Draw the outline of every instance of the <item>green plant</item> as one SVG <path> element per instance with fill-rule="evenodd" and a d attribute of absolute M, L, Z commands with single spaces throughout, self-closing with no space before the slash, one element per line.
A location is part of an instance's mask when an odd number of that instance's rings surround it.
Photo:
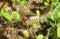
<path fill-rule="evenodd" d="M 36 39 L 44 39 L 44 36 L 40 34 L 40 35 L 37 36 Z"/>
<path fill-rule="evenodd" d="M 18 13 L 14 11 L 13 10 L 12 14 L 9 14 L 6 10 L 2 8 L 1 11 L 2 16 L 6 18 L 8 21 L 12 21 L 13 19 L 20 20 L 20 16 L 19 13 Z"/>
<path fill-rule="evenodd" d="M 12 2 L 19 3 L 21 1 L 19 0 L 11 0 Z"/>
<path fill-rule="evenodd" d="M 29 37 L 29 33 L 28 30 L 24 30 L 23 33 L 25 37 Z"/>
<path fill-rule="evenodd" d="M 38 25 L 37 24 L 33 24 L 33 26 L 32 27 L 36 29 L 37 27 L 38 29 Z"/>
<path fill-rule="evenodd" d="M 49 6 L 49 0 L 45 0 L 44 3 L 44 4 L 46 7 Z"/>
<path fill-rule="evenodd" d="M 13 11 L 11 15 L 13 18 L 13 19 L 20 20 L 20 16 L 19 13 L 18 13 L 15 11 Z"/>
<path fill-rule="evenodd" d="M 60 7 L 60 3 L 58 3 L 54 10 L 53 9 L 51 19 L 54 20 L 55 20 L 59 17 L 60 13 L 59 14 Z"/>
<path fill-rule="evenodd" d="M 26 6 L 27 6 L 28 2 L 25 0 L 21 1 L 20 3 L 23 7 Z"/>
<path fill-rule="evenodd" d="M 55 35 L 57 39 L 57 36 L 58 35 L 59 39 L 60 37 L 60 4 L 59 2 L 53 11 L 52 12 L 52 16 L 51 14 L 50 19 L 53 21 L 49 21 L 50 25 L 54 28 L 52 28 L 51 29 L 50 33 L 52 34 L 49 35 L 53 36 L 55 32 L 58 32 L 56 33 L 57 35 L 56 35 Z M 56 26 L 58 28 L 55 28 Z M 57 30 L 55 31 L 54 29 L 55 29 Z M 51 24 L 52 24 L 53 25 L 51 25 Z"/>
<path fill-rule="evenodd" d="M 2 16 L 6 18 L 7 20 L 11 21 L 12 19 L 12 17 L 6 10 L 2 8 L 1 11 Z"/>
<path fill-rule="evenodd" d="M 59 0 L 52 0 L 52 6 L 54 9 L 59 2 Z"/>
<path fill-rule="evenodd" d="M 49 26 L 48 30 L 51 30 L 47 32 L 49 32 L 49 36 L 48 35 L 47 33 L 46 39 L 47 37 L 48 39 L 50 35 L 51 38 L 52 36 L 52 39 L 57 39 L 59 37 L 60 39 L 60 1 L 55 8 L 56 9 L 52 9 L 51 16 L 48 18 L 47 19 L 45 22 L 48 24 L 43 25 L 47 27 Z"/>
<path fill-rule="evenodd" d="M 60 26 L 57 30 L 57 35 L 60 39 Z"/>

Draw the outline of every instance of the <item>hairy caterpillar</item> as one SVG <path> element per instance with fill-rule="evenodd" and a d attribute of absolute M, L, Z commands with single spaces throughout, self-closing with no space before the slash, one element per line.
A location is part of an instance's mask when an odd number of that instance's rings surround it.
<path fill-rule="evenodd" d="M 26 22 L 28 24 L 34 24 L 42 21 L 47 18 L 51 16 L 51 12 L 48 13 L 41 16 L 33 16 L 29 18 Z"/>

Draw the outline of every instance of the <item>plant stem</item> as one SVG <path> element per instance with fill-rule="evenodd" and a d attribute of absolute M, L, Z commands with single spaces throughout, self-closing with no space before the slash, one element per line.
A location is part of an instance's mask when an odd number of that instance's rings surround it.
<path fill-rule="evenodd" d="M 0 10 L 1 12 L 1 10 L 4 6 L 6 4 L 6 0 L 1 7 Z"/>

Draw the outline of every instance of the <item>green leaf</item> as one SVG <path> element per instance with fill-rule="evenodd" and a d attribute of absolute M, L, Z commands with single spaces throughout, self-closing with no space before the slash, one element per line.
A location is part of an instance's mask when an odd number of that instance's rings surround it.
<path fill-rule="evenodd" d="M 57 27 L 60 27 L 60 23 L 59 24 L 58 22 Z"/>
<path fill-rule="evenodd" d="M 57 38 L 57 31 L 56 27 L 52 28 L 54 27 L 51 27 L 49 33 L 50 33 L 49 36 L 51 36 L 55 38 Z"/>
<path fill-rule="evenodd" d="M 16 4 L 17 3 L 21 0 L 15 0 Z"/>
<path fill-rule="evenodd" d="M 59 0 L 53 0 L 52 5 L 54 7 L 58 4 Z"/>
<path fill-rule="evenodd" d="M 24 30 L 23 33 L 25 36 L 26 37 L 30 36 L 29 35 L 29 32 L 26 30 Z"/>
<path fill-rule="evenodd" d="M 60 0 L 53 0 L 53 2 L 58 2 Z"/>
<path fill-rule="evenodd" d="M 1 13 L 7 20 L 11 21 L 12 19 L 11 15 L 4 9 L 2 7 Z"/>
<path fill-rule="evenodd" d="M 11 0 L 11 1 L 16 3 L 20 2 L 20 0 Z"/>
<path fill-rule="evenodd" d="M 38 28 L 38 25 L 37 24 L 33 24 L 33 26 L 32 27 L 36 29 Z"/>
<path fill-rule="evenodd" d="M 53 15 L 57 13 L 58 11 L 59 9 L 60 11 L 60 1 L 55 8 L 52 13 L 53 13 Z"/>
<path fill-rule="evenodd" d="M 49 17 L 53 20 L 55 20 L 53 16 Z"/>
<path fill-rule="evenodd" d="M 46 1 L 48 4 L 50 0 L 46 0 Z"/>
<path fill-rule="evenodd" d="M 57 35 L 60 39 L 60 27 L 58 27 L 57 31 Z"/>
<path fill-rule="evenodd" d="M 25 1 L 21 1 L 20 4 L 23 6 L 27 6 L 28 2 L 24 0 Z"/>
<path fill-rule="evenodd" d="M 56 20 L 58 17 L 58 13 L 56 13 L 50 17 L 52 20 Z"/>
<path fill-rule="evenodd" d="M 56 19 L 58 18 L 58 13 L 57 13 L 60 9 L 60 3 L 58 3 L 56 7 L 52 12 L 51 19 L 55 20 Z"/>
<path fill-rule="evenodd" d="M 19 13 L 18 13 L 15 11 L 13 11 L 11 15 L 14 19 L 19 20 L 20 20 L 20 16 Z"/>
<path fill-rule="evenodd" d="M 49 6 L 49 3 L 45 2 L 44 3 L 44 4 L 46 7 Z"/>
<path fill-rule="evenodd" d="M 58 12 L 58 16 L 60 19 L 60 9 Z"/>
<path fill-rule="evenodd" d="M 39 35 L 35 38 L 38 39 L 44 39 L 44 36 L 43 35 Z"/>

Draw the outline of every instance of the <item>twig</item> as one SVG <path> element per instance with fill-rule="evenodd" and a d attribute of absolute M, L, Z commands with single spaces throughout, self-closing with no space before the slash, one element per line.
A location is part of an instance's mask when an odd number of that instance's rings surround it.
<path fill-rule="evenodd" d="M 49 27 L 47 35 L 45 39 L 48 39 L 49 37 L 50 32 L 50 28 Z"/>
<path fill-rule="evenodd" d="M 6 0 L 1 7 L 0 10 L 1 12 L 1 10 L 4 6 L 6 4 Z"/>

